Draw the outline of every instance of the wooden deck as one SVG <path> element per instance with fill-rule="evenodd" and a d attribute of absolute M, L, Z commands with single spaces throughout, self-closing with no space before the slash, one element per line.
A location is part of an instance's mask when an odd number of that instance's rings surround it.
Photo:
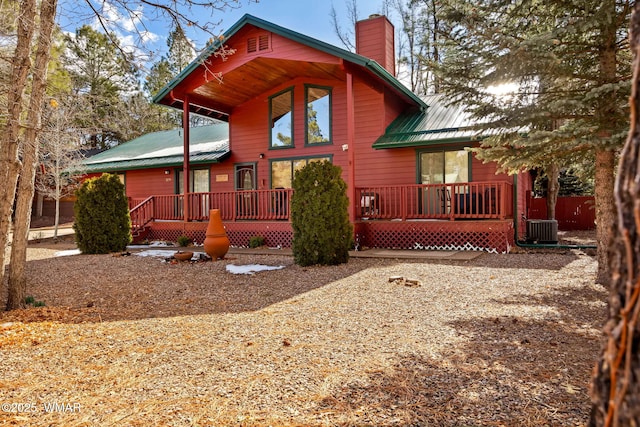
<path fill-rule="evenodd" d="M 356 201 L 354 228 L 355 244 L 364 247 L 407 249 L 430 249 L 485 250 L 495 252 L 506 252 L 513 243 L 512 187 L 503 181 L 450 184 L 364 187 L 356 188 L 352 200 Z M 210 209 L 219 209 L 232 245 L 239 247 L 247 246 L 250 238 L 259 235 L 264 237 L 267 246 L 290 247 L 293 237 L 290 216 L 291 189 L 197 193 L 187 194 L 187 215 L 185 215 L 183 195 L 152 196 L 138 203 L 130 210 L 134 231 L 145 229 L 147 239 L 175 241 L 180 235 L 187 235 L 197 242 L 204 240 Z"/>

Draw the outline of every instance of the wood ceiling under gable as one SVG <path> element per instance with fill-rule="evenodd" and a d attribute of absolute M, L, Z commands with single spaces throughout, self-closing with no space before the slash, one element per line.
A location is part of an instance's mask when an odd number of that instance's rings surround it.
<path fill-rule="evenodd" d="M 234 107 L 240 105 L 255 97 L 265 93 L 274 88 L 300 77 L 345 80 L 345 75 L 338 64 L 316 63 L 302 61 L 284 60 L 272 58 L 257 57 L 232 71 L 224 74 L 222 83 L 215 81 L 210 81 L 195 89 L 193 93 L 204 99 L 209 99 L 220 108 L 230 111 Z"/>
<path fill-rule="evenodd" d="M 284 85 L 298 78 L 338 79 L 344 81 L 345 77 L 342 58 L 330 57 L 334 62 L 317 62 L 278 58 L 272 47 L 273 34 L 249 25 L 229 39 L 229 45 L 236 49 L 236 53 L 229 58 L 228 63 L 234 62 L 234 55 L 238 55 L 241 64 L 222 73 L 222 83 L 214 78 L 204 80 L 205 70 L 202 64 L 196 68 L 174 88 L 175 99 L 171 103 L 172 107 L 182 109 L 184 93 L 188 94 L 191 103 L 197 104 L 200 108 L 196 109 L 192 106 L 190 111 L 224 120 L 226 116 L 236 107 L 279 86 Z M 256 41 L 255 51 L 251 52 L 251 39 Z M 220 59 L 215 59 L 213 65 L 220 63 Z"/>

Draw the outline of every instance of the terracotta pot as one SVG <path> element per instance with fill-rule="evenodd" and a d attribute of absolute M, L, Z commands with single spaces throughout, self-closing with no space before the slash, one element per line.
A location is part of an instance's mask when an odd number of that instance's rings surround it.
<path fill-rule="evenodd" d="M 176 259 L 180 261 L 185 261 L 190 260 L 193 256 L 193 252 L 186 252 L 178 251 L 172 256 Z"/>
<path fill-rule="evenodd" d="M 210 212 L 210 220 L 206 232 L 206 237 L 204 241 L 204 251 L 214 260 L 224 258 L 229 249 L 230 243 L 223 225 L 219 209 L 212 209 Z"/>

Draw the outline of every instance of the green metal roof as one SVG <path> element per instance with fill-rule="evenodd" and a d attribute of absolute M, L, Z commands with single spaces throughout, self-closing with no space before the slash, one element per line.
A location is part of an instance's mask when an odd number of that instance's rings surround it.
<path fill-rule="evenodd" d="M 183 129 L 178 129 L 146 134 L 85 159 L 83 163 L 87 173 L 121 171 L 126 170 L 173 166 L 179 166 L 183 164 Z M 190 128 L 190 156 L 189 160 L 191 164 L 210 163 L 216 163 L 227 157 L 230 153 L 228 135 L 228 127 L 226 123 Z"/>
<path fill-rule="evenodd" d="M 479 130 L 473 126 L 477 125 L 461 107 L 448 106 L 442 95 L 429 95 L 423 97 L 423 101 L 429 106 L 425 111 L 416 111 L 403 113 L 390 124 L 383 135 L 373 144 L 373 148 L 378 149 L 408 147 L 441 144 L 478 141 L 481 137 Z"/>
<path fill-rule="evenodd" d="M 166 96 L 185 78 L 218 49 L 226 41 L 246 25 L 252 25 L 337 57 L 365 68 L 381 79 L 393 88 L 414 102 L 419 108 L 423 109 L 427 107 L 423 100 L 411 91 L 379 64 L 373 60 L 310 37 L 285 28 L 253 16 L 247 13 L 238 21 L 214 43 L 209 44 L 199 56 L 186 67 L 159 92 L 153 98 L 153 103 L 159 103 Z"/>

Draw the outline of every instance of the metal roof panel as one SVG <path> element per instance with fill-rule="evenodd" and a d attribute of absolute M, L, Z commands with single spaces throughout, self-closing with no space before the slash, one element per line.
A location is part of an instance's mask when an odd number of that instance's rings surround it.
<path fill-rule="evenodd" d="M 183 161 L 183 129 L 174 129 L 174 130 L 149 133 L 85 159 L 83 163 L 87 172 L 102 172 L 182 165 Z M 224 123 L 215 125 L 190 128 L 190 163 L 213 163 L 221 161 L 230 154 L 228 135 L 228 125 Z"/>
<path fill-rule="evenodd" d="M 384 148 L 394 148 L 457 142 L 478 141 L 481 136 L 479 131 L 474 128 L 475 124 L 461 107 L 447 105 L 443 95 L 429 95 L 423 97 L 423 101 L 429 106 L 425 111 L 410 111 L 402 114 L 389 125 L 384 134 L 373 144 L 373 148 L 379 149 Z"/>

